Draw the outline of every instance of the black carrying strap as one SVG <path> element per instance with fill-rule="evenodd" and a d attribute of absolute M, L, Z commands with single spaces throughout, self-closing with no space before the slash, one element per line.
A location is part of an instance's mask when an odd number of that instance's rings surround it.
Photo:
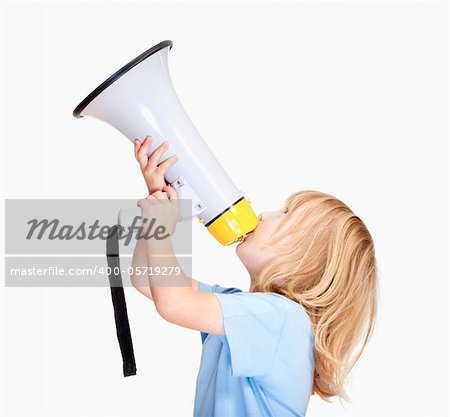
<path fill-rule="evenodd" d="M 107 262 L 109 269 L 109 279 L 117 334 L 123 361 L 123 371 L 124 377 L 136 375 L 136 367 L 132 341 L 127 312 L 125 297 L 120 269 L 119 246 L 119 227 L 116 225 L 110 228 L 108 235 L 106 252 L 107 258 Z"/>

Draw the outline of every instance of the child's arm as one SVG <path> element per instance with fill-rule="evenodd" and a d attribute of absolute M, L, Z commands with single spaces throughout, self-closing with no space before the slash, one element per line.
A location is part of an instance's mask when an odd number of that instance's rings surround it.
<path fill-rule="evenodd" d="M 224 335 L 222 312 L 220 304 L 215 294 L 198 292 L 198 281 L 184 275 L 174 253 L 172 242 L 168 239 L 156 243 L 151 239 L 143 243 L 147 245 L 147 256 L 149 268 L 154 270 L 158 267 L 166 267 L 181 271 L 181 274 L 176 278 L 178 286 L 173 286 L 153 285 L 149 291 L 159 314 L 166 320 L 172 323 L 188 328 L 206 333 Z M 151 255 L 154 253 L 165 253 L 164 257 Z"/>
<path fill-rule="evenodd" d="M 148 135 L 142 143 L 139 139 L 135 139 L 134 153 L 135 157 L 138 162 L 150 195 L 157 190 L 161 190 L 166 184 L 164 176 L 168 168 L 174 164 L 178 159 L 175 154 L 162 163 L 158 165 L 159 160 L 163 154 L 168 149 L 169 145 L 166 141 L 161 145 L 148 157 L 147 153 L 154 138 Z M 147 270 L 148 268 L 145 240 L 137 240 L 132 261 L 132 269 L 133 273 L 130 277 L 133 285 L 137 290 L 150 299 L 153 299 L 150 287 L 146 276 L 142 275 L 142 272 Z M 192 279 L 192 287 L 197 291 L 199 281 Z"/>
<path fill-rule="evenodd" d="M 154 218 L 159 226 L 164 228 L 164 236 L 160 238 L 151 237 L 147 239 L 141 239 L 146 247 L 147 264 L 149 269 L 149 279 L 151 290 L 151 295 L 158 313 L 167 321 L 185 327 L 207 333 L 224 335 L 222 312 L 219 301 L 215 295 L 211 293 L 197 292 L 192 285 L 192 278 L 185 275 L 175 255 L 172 240 L 179 214 L 178 195 L 175 189 L 170 186 L 164 186 L 163 191 L 156 191 L 150 196 L 137 202 L 141 208 L 143 219 Z"/>
<path fill-rule="evenodd" d="M 177 155 L 173 155 L 162 163 L 158 165 L 159 160 L 163 154 L 169 147 L 169 143 L 165 142 L 156 149 L 149 157 L 147 153 L 153 141 L 152 136 L 146 136 L 145 140 L 142 142 L 137 138 L 134 143 L 134 156 L 138 162 L 143 176 L 148 189 L 149 194 L 162 189 L 166 184 L 164 176 L 168 168 L 172 166 L 178 159 Z M 147 250 L 144 239 L 136 240 L 136 245 L 134 249 L 132 264 L 132 268 L 133 274 L 130 278 L 133 285 L 139 292 L 152 300 L 152 294 L 147 277 L 142 275 L 142 271 L 146 271 L 148 267 L 147 258 Z M 192 279 L 192 287 L 196 292 L 198 289 L 198 280 Z"/>
<path fill-rule="evenodd" d="M 142 272 L 148 270 L 147 254 L 147 250 L 146 243 L 144 239 L 138 239 L 135 248 L 132 261 L 132 269 L 133 273 L 130 278 L 133 285 L 140 293 L 153 300 L 152 294 L 149 282 L 147 276 L 143 276 Z M 192 278 L 192 287 L 196 292 L 198 289 L 198 281 Z"/>
<path fill-rule="evenodd" d="M 154 301 L 157 311 L 165 320 L 178 325 L 207 333 L 218 334 L 224 334 L 221 308 L 217 299 L 213 294 L 198 292 L 199 281 L 182 275 L 181 279 L 186 281 L 191 280 L 191 287 L 156 287 L 150 288 L 149 280 L 147 276 L 138 275 L 132 274 L 131 280 L 134 287 L 145 296 Z M 172 266 L 176 268 L 181 268 L 175 256 L 171 242 L 164 252 L 168 256 L 163 258 L 152 256 L 152 245 L 147 249 L 147 242 L 143 239 L 138 239 L 136 245 L 132 262 L 132 271 L 146 270 L 150 267 Z M 161 254 L 161 246 L 156 250 Z M 169 258 L 170 262 L 166 262 Z"/>
<path fill-rule="evenodd" d="M 185 286 L 147 286 L 147 275 L 144 280 L 142 275 L 133 274 L 131 278 L 133 285 L 143 294 L 154 301 L 157 310 L 164 319 L 175 324 L 207 333 L 218 334 L 224 334 L 221 308 L 218 300 L 213 294 L 198 292 L 198 281 L 182 275 L 180 279 L 185 281 Z M 164 177 L 166 170 L 178 160 L 178 156 L 174 155 L 163 162 L 159 163 L 160 158 L 170 145 L 166 141 L 148 156 L 147 153 L 153 139 L 148 135 L 143 142 L 136 140 L 134 149 L 135 157 L 139 164 L 150 194 L 159 192 L 166 186 Z M 166 239 L 162 241 L 139 239 L 136 245 L 132 262 L 133 269 L 136 273 L 136 267 L 147 268 L 166 266 L 172 266 L 182 271 L 174 253 L 171 240 Z M 172 198 L 177 198 L 176 191 L 170 186 L 169 189 Z M 163 258 L 151 255 L 157 253 L 165 253 L 168 255 Z M 154 247 L 155 243 L 158 247 Z"/>

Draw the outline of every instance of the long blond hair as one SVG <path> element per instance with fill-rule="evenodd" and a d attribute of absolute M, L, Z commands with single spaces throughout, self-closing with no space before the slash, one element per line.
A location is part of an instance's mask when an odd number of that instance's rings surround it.
<path fill-rule="evenodd" d="M 315 345 L 315 368 L 312 395 L 317 394 L 326 401 L 330 402 L 329 398 L 335 396 L 350 401 L 344 387 L 348 374 L 355 364 L 372 335 L 377 312 L 378 287 L 377 266 L 373 240 L 363 221 L 346 205 L 335 197 L 321 192 L 308 190 L 295 193 L 289 196 L 286 201 L 287 214 L 285 222 L 292 216 L 297 216 L 293 226 L 289 227 L 289 243 L 284 246 L 278 257 L 266 265 L 250 288 L 251 292 L 274 292 L 285 296 L 301 304 L 309 315 L 314 333 Z M 271 244 L 287 236 L 285 232 L 275 234 L 267 244 Z M 284 229 L 281 223 L 280 230 Z"/>

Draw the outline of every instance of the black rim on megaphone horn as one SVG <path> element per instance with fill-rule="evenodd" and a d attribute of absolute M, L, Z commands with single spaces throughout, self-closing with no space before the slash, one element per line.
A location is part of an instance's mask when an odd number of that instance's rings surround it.
<path fill-rule="evenodd" d="M 163 49 L 167 47 L 172 48 L 173 44 L 171 40 L 165 40 L 152 47 L 141 54 L 132 60 L 117 71 L 97 87 L 80 102 L 76 107 L 73 112 L 73 116 L 77 118 L 83 117 L 81 114 L 84 109 L 99 95 L 106 89 L 127 72 L 134 67 L 152 55 Z"/>

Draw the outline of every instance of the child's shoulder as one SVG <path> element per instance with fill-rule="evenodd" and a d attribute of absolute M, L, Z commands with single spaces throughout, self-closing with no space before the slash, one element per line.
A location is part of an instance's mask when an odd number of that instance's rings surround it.
<path fill-rule="evenodd" d="M 307 314 L 302 304 L 299 303 L 281 294 L 276 293 L 272 292 L 267 292 L 263 293 L 257 293 L 262 295 L 263 297 L 267 297 L 267 299 L 273 300 L 273 302 L 278 304 L 281 307 L 287 312 L 301 312 Z"/>
<path fill-rule="evenodd" d="M 300 318 L 303 321 L 307 321 L 310 325 L 310 319 L 303 305 L 280 294 L 272 292 L 256 292 L 242 291 L 241 289 L 233 287 L 224 287 L 217 285 L 209 285 L 199 281 L 199 291 L 207 292 L 211 292 L 217 295 L 222 305 L 229 304 L 233 306 L 232 311 L 237 312 L 245 312 L 249 313 L 253 312 L 266 313 L 280 313 L 284 316 L 292 317 L 295 320 Z"/>
<path fill-rule="evenodd" d="M 290 318 L 291 320 L 304 323 L 312 330 L 310 318 L 306 310 L 302 304 L 291 299 L 283 295 L 277 293 L 271 292 L 256 292 L 254 293 L 246 293 L 249 294 L 255 294 L 255 296 L 265 300 L 270 303 L 278 310 L 282 311 L 286 318 Z"/>
<path fill-rule="evenodd" d="M 307 316 L 306 311 L 303 306 L 299 303 L 287 297 L 277 293 L 271 292 L 255 292 L 240 291 L 231 295 L 247 300 L 245 301 L 249 303 L 255 302 L 259 304 L 267 305 L 287 313 L 298 313 Z"/>

